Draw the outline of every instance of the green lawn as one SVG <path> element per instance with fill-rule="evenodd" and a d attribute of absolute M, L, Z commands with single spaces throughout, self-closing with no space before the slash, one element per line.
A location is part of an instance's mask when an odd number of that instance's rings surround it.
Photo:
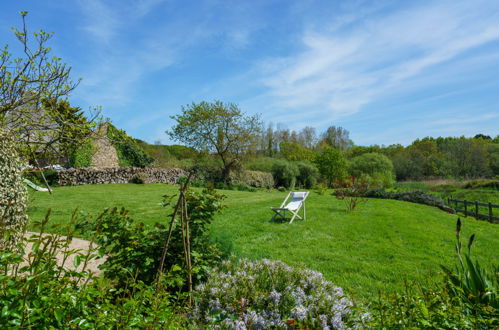
<path fill-rule="evenodd" d="M 293 224 L 268 222 L 272 214 L 269 208 L 280 204 L 287 193 L 262 191 L 256 192 L 222 191 L 227 196 L 226 209 L 216 217 L 212 227 L 211 236 L 226 250 L 242 257 L 280 259 L 292 265 L 302 265 L 319 271 L 336 284 L 345 288 L 352 294 L 360 298 L 373 297 L 379 289 L 386 291 L 401 289 L 405 275 L 409 278 L 429 278 L 439 271 L 439 264 L 452 265 L 454 261 L 455 223 L 457 217 L 431 207 L 399 201 L 371 199 L 353 212 L 346 212 L 343 202 L 329 195 L 321 196 L 312 192 L 307 202 L 307 221 L 296 220 Z M 52 208 L 52 223 L 67 222 L 75 207 L 94 216 L 105 208 L 115 206 L 128 208 L 133 219 L 147 223 L 167 220 L 166 216 L 169 212 L 159 205 L 162 195 L 175 193 L 178 187 L 160 184 L 137 185 L 127 184 L 56 187 L 53 196 L 46 193 L 32 193 L 29 212 L 31 219 L 41 219 L 48 208 Z M 482 263 L 498 265 L 497 252 L 499 248 L 499 226 L 465 217 L 463 227 L 464 238 L 473 233 L 477 236 L 473 253 L 480 256 Z"/>

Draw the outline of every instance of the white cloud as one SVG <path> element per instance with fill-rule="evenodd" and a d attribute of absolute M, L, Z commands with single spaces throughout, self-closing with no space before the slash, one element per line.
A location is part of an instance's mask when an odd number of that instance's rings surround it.
<path fill-rule="evenodd" d="M 263 77 L 262 82 L 269 90 L 269 94 L 275 106 L 301 110 L 294 112 L 299 118 L 306 109 L 322 108 L 322 120 L 333 120 L 343 118 L 358 112 L 366 105 L 374 102 L 385 94 L 400 87 L 430 70 L 438 70 L 438 66 L 453 61 L 459 61 L 461 57 L 474 56 L 470 52 L 491 42 L 499 41 L 499 3 L 490 1 L 469 2 L 465 1 L 438 1 L 436 2 L 418 2 L 418 6 L 395 11 L 377 13 L 373 16 L 357 18 L 348 12 L 345 19 L 337 18 L 330 29 L 326 23 L 323 28 L 304 31 L 302 38 L 302 51 L 286 58 L 271 59 L 260 65 Z M 342 25 L 356 21 L 355 26 L 346 30 Z"/>

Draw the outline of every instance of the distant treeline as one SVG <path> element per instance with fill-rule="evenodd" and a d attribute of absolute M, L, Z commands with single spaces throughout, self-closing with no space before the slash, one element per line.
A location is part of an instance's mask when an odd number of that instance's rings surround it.
<path fill-rule="evenodd" d="M 445 137 L 417 139 L 407 147 L 397 144 L 386 146 L 357 146 L 350 140 L 348 131 L 340 127 L 331 126 L 323 133 L 317 134 L 314 127 L 306 127 L 299 131 L 295 131 L 270 125 L 262 134 L 257 154 L 265 155 L 270 157 L 281 156 L 290 160 L 312 160 L 315 155 L 323 146 L 328 145 L 343 151 L 348 160 L 366 153 L 378 153 L 386 155 L 392 162 L 397 180 L 416 180 L 440 177 L 467 178 L 492 177 L 499 176 L 499 134 L 494 138 L 482 134 L 478 134 L 472 138 L 460 137 Z"/>
<path fill-rule="evenodd" d="M 348 161 L 362 155 L 375 153 L 387 156 L 393 164 L 393 168 L 397 181 L 430 179 L 435 178 L 452 178 L 467 179 L 499 176 L 499 135 L 493 138 L 482 134 L 478 134 L 472 138 L 460 137 L 445 137 L 417 139 L 407 147 L 397 144 L 386 146 L 373 145 L 369 146 L 358 146 L 350 139 L 348 130 L 341 127 L 332 126 L 318 134 L 316 129 L 308 126 L 299 131 L 290 130 L 281 126 L 268 125 L 267 129 L 262 129 L 256 143 L 246 156 L 242 166 L 247 167 L 260 158 L 285 159 L 292 162 L 307 161 L 314 163 L 318 156 L 326 146 L 339 150 Z M 201 162 L 201 158 L 208 156 L 191 148 L 177 145 L 168 146 L 141 144 L 150 155 L 156 159 L 156 166 L 169 166 L 186 167 Z"/>

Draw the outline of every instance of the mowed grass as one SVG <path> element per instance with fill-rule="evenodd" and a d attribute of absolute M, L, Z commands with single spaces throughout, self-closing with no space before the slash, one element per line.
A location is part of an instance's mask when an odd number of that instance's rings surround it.
<path fill-rule="evenodd" d="M 282 260 L 292 265 L 301 265 L 322 272 L 326 278 L 343 287 L 360 299 L 373 299 L 379 290 L 386 292 L 402 289 L 405 276 L 410 280 L 418 278 L 426 281 L 436 279 L 440 263 L 449 266 L 454 265 L 455 224 L 457 217 L 432 207 L 399 201 L 370 199 L 353 212 L 346 212 L 344 203 L 327 194 L 322 196 L 312 192 L 307 201 L 307 221 L 296 220 L 293 224 L 269 221 L 272 215 L 270 207 L 279 205 L 288 193 L 263 191 L 255 192 L 221 191 L 227 197 L 225 201 L 227 208 L 214 219 L 211 230 L 212 239 L 219 243 L 225 251 L 240 257 Z M 159 184 L 136 185 L 131 184 L 97 185 L 55 188 L 54 195 L 33 193 L 29 212 L 32 220 L 42 219 L 48 208 L 52 208 L 51 223 L 63 223 L 68 221 L 75 207 L 91 215 L 96 215 L 105 208 L 114 206 L 127 208 L 134 219 L 151 224 L 157 221 L 166 222 L 169 211 L 159 205 L 163 194 L 175 194 L 179 187 Z M 498 265 L 499 226 L 470 218 L 463 218 L 463 237 L 476 233 L 473 252 L 483 264 Z"/>

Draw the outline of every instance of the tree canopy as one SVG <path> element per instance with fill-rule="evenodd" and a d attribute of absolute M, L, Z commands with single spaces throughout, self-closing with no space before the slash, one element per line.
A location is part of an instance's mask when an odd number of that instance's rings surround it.
<path fill-rule="evenodd" d="M 170 117 L 178 123 L 172 127 L 171 131 L 167 131 L 171 138 L 188 146 L 204 151 L 216 154 L 222 162 L 222 173 L 225 180 L 228 180 L 230 172 L 238 166 L 242 155 L 255 145 L 256 139 L 261 131 L 262 124 L 259 115 L 250 116 L 243 113 L 236 104 L 228 103 L 224 103 L 220 101 L 216 101 L 212 103 L 203 101 L 182 107 L 181 114 Z"/>

